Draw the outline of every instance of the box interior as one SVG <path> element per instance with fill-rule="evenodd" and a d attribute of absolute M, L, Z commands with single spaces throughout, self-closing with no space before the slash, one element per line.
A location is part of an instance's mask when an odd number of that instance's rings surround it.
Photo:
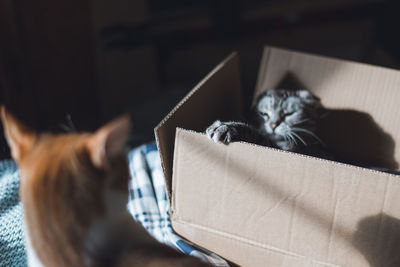
<path fill-rule="evenodd" d="M 291 87 L 307 89 L 322 99 L 322 103 L 327 109 L 326 115 L 321 121 L 318 135 L 335 153 L 341 156 L 349 163 L 362 166 L 373 166 L 399 170 L 400 150 L 396 145 L 400 136 L 400 116 L 398 116 L 400 95 L 400 72 L 396 70 L 324 57 L 312 55 L 275 48 L 266 47 L 264 51 L 255 92 L 255 98 L 266 89 L 286 88 Z"/>

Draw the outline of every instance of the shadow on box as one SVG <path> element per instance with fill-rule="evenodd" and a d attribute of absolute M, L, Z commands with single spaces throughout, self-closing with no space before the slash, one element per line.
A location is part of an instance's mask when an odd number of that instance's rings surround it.
<path fill-rule="evenodd" d="M 367 167 L 380 167 L 386 169 L 396 170 L 399 166 L 394 157 L 395 140 L 378 125 L 370 114 L 352 109 L 331 109 L 323 108 L 323 116 L 318 127 L 318 135 L 333 153 L 339 155 L 340 161 L 350 164 Z M 362 254 L 372 267 L 400 267 L 400 254 L 398 250 L 400 246 L 400 220 L 383 213 L 372 216 L 365 217 L 359 221 L 355 232 L 349 232 L 345 229 L 337 229 L 338 233 L 341 238 L 352 245 Z M 297 205 L 301 212 L 311 221 L 317 222 L 320 227 L 327 228 L 331 227 L 331 222 L 318 212 L 303 205 Z M 281 199 L 285 197 L 285 191 L 273 184 L 266 184 L 265 180 L 255 184 L 254 194 L 265 194 L 262 188 L 268 188 L 268 194 L 274 198 Z M 287 73 L 276 88 L 289 89 L 308 89 L 291 73 Z M 239 173 L 241 177 L 249 177 L 247 168 L 242 168 L 240 162 L 236 162 L 232 171 Z M 218 160 L 223 156 L 216 153 L 208 155 Z M 201 144 L 190 144 L 197 147 Z"/>
<path fill-rule="evenodd" d="M 352 244 L 362 253 L 369 263 L 371 267 L 396 267 L 400 266 L 400 255 L 399 251 L 400 245 L 400 220 L 397 219 L 384 213 L 381 213 L 374 216 L 369 216 L 359 221 L 357 230 L 353 235 Z"/>
<path fill-rule="evenodd" d="M 341 161 L 358 166 L 387 168 L 395 171 L 399 166 L 394 157 L 395 147 L 395 142 L 392 136 L 387 133 L 376 123 L 371 115 L 367 113 L 349 109 L 330 109 L 324 108 L 322 117 L 319 123 L 317 135 L 322 139 L 332 152 L 340 157 Z M 367 217 L 359 221 L 356 232 L 352 234 L 346 235 L 343 231 L 343 239 L 347 236 L 352 236 L 352 240 L 347 240 L 362 253 L 369 263 L 371 267 L 395 267 L 400 266 L 400 253 L 397 252 L 400 247 L 400 220 L 383 213 Z M 291 73 L 287 73 L 279 84 L 278 88 L 293 88 L 306 89 L 296 77 Z M 321 218 L 311 210 L 304 210 L 313 219 L 321 220 Z"/>
<path fill-rule="evenodd" d="M 321 114 L 321 118 L 317 127 L 317 135 L 324 143 L 334 155 L 338 157 L 338 161 L 358 166 L 380 168 L 392 170 L 396 170 L 399 166 L 394 157 L 395 149 L 395 140 L 378 125 L 370 114 L 352 109 L 333 109 L 323 108 Z M 284 89 L 290 88 L 299 89 L 308 89 L 298 79 L 293 73 L 287 73 L 277 87 Z"/>
<path fill-rule="evenodd" d="M 365 258 L 369 263 L 371 267 L 396 267 L 400 266 L 400 254 L 398 250 L 400 246 L 400 220 L 383 213 L 380 213 L 373 216 L 368 216 L 362 219 L 358 222 L 356 232 L 350 232 L 346 229 L 339 226 L 336 230 L 338 237 L 355 247 Z M 252 184 L 254 197 L 257 199 L 261 198 L 267 194 L 272 198 L 281 199 L 285 199 L 287 195 L 284 188 L 268 182 L 264 180 L 258 180 Z M 316 227 L 320 227 L 324 229 L 328 229 L 332 227 L 332 222 L 319 212 L 311 207 L 297 203 L 298 212 L 303 214 L 310 222 L 315 222 Z M 233 168 L 232 172 L 240 174 L 236 177 L 250 177 L 251 173 L 239 161 L 232 164 Z M 217 161 L 224 156 L 217 150 L 208 150 L 207 155 Z M 292 201 L 280 202 L 283 205 L 292 206 L 294 199 Z M 196 147 L 202 146 L 200 144 L 192 141 L 191 146 Z"/>

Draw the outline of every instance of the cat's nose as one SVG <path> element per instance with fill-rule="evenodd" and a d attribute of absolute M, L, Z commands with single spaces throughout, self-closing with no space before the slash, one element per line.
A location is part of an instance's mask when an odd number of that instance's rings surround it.
<path fill-rule="evenodd" d="M 271 125 L 270 123 L 270 127 L 273 129 L 275 129 L 277 125 L 276 123 L 272 123 Z"/>

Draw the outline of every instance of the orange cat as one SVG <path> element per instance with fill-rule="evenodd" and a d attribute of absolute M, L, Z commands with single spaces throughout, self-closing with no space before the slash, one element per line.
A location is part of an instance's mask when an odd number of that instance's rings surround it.
<path fill-rule="evenodd" d="M 17 161 L 21 174 L 20 196 L 24 207 L 28 260 L 29 266 L 55 266 L 59 267 L 84 266 L 206 266 L 206 264 L 196 259 L 178 252 L 155 241 L 132 217 L 127 211 L 129 173 L 124 151 L 125 144 L 130 128 L 130 120 L 128 116 L 121 117 L 104 126 L 94 133 L 72 133 L 55 135 L 49 134 L 38 134 L 20 122 L 2 106 L 1 113 L 5 135 L 10 147 L 13 158 Z"/>

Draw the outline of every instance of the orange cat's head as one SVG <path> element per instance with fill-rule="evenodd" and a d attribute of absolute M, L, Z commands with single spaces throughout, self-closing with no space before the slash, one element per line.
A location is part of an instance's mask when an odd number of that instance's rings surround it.
<path fill-rule="evenodd" d="M 204 266 L 205 264 L 191 257 L 186 256 L 156 242 L 132 217 L 127 211 L 129 172 L 124 151 L 130 128 L 130 120 L 128 116 L 123 116 L 105 125 L 94 133 L 38 134 L 22 123 L 1 105 L 1 117 L 6 138 L 11 150 L 12 157 L 17 161 L 20 171 L 20 195 L 24 208 L 26 235 L 28 250 L 28 264 L 34 266 L 185 266 Z"/>
<path fill-rule="evenodd" d="M 83 266 L 91 262 L 98 250 L 103 250 L 101 242 L 110 240 L 96 240 L 95 231 L 106 231 L 106 225 L 102 225 L 101 218 L 105 218 L 107 213 L 122 214 L 128 199 L 128 184 L 129 174 L 124 155 L 124 149 L 130 126 L 129 116 L 124 116 L 106 125 L 93 134 L 84 133 L 76 134 L 62 134 L 56 135 L 36 133 L 19 121 L 2 106 L 1 115 L 6 138 L 9 144 L 13 158 L 18 162 L 21 176 L 20 196 L 24 206 L 25 216 L 25 222 L 30 241 L 40 261 L 47 266 L 76 266 Z M 121 201 L 120 206 L 111 207 L 108 198 L 111 191 L 116 197 L 111 201 Z"/>

